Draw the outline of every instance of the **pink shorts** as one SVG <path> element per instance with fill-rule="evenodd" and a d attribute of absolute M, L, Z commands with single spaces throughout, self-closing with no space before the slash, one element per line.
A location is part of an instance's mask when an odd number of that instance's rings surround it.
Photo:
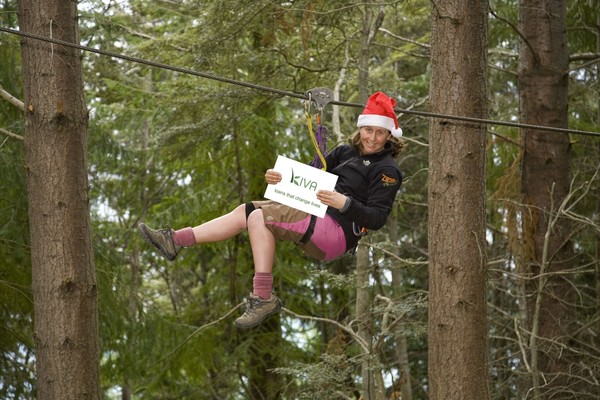
<path fill-rule="evenodd" d="M 346 241 L 342 227 L 331 216 L 327 215 L 323 218 L 316 218 L 316 222 L 314 227 L 314 231 L 309 241 L 305 245 L 300 242 L 309 226 L 311 215 L 307 213 L 281 204 L 270 200 L 264 201 L 252 201 L 254 207 L 263 211 L 263 216 L 265 224 L 277 239 L 282 240 L 292 241 L 297 244 L 305 250 L 307 254 L 319 260 L 329 261 L 337 258 L 343 255 L 346 251 Z"/>

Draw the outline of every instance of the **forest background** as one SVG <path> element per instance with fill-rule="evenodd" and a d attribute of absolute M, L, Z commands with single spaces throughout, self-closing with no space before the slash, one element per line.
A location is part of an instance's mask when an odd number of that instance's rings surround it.
<path fill-rule="evenodd" d="M 93 255 L 97 280 L 101 399 L 232 398 L 384 398 L 425 399 L 430 398 L 428 322 L 429 293 L 428 192 L 430 118 L 406 112 L 398 115 L 409 147 L 398 163 L 406 177 L 387 227 L 364 238 L 357 254 L 326 265 L 312 261 L 292 245 L 279 245 L 275 270 L 275 285 L 286 310 L 254 331 L 240 332 L 231 325 L 251 285 L 252 265 L 247 236 L 188 250 L 173 263 L 166 262 L 142 241 L 136 229 L 139 222 L 177 227 L 194 225 L 227 212 L 239 203 L 262 197 L 265 187 L 263 174 L 279 154 L 309 163 L 314 156 L 305 118 L 305 103 L 299 99 L 99 55 L 82 52 L 83 79 L 89 118 L 87 151 Z M 397 98 L 400 110 L 430 111 L 432 2 L 420 0 L 364 3 L 333 1 L 85 1 L 78 2 L 80 44 L 299 94 L 316 87 L 329 87 L 345 102 L 364 103 L 365 94 L 380 90 Z M 594 399 L 600 392 L 600 232 L 599 137 L 552 132 L 547 137 L 569 137 L 570 194 L 548 214 L 570 221 L 565 243 L 574 251 L 565 268 L 534 272 L 523 267 L 526 236 L 521 168 L 525 147 L 518 127 L 486 124 L 485 198 L 487 271 L 486 276 L 487 387 L 493 399 L 551 398 Z M 24 135 L 23 72 L 21 64 L 21 37 L 0 33 L 0 151 L 2 178 L 0 185 L 0 398 L 33 399 L 37 390 L 34 312 Z M 599 121 L 600 12 L 595 0 L 574 0 L 566 3 L 568 78 L 568 127 L 597 133 Z M 487 38 L 487 112 L 491 120 L 521 121 L 519 47 L 524 34 L 519 30 L 519 2 L 490 1 Z M 568 330 L 549 338 L 534 334 L 534 326 L 555 323 L 548 314 L 531 313 L 530 299 L 556 299 L 572 312 Z M 322 116 L 331 149 L 352 134 L 360 108 L 327 106 Z M 18 28 L 17 1 L 3 0 L 0 19 L 2 27 Z M 559 362 L 536 365 L 538 351 Z M 366 282 L 357 264 L 368 263 Z M 369 298 L 366 314 L 357 300 Z M 450 290 L 446 302 L 457 301 Z"/>

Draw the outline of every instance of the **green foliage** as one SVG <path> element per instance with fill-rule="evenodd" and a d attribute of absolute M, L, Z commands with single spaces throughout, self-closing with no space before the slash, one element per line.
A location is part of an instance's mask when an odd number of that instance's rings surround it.
<path fill-rule="evenodd" d="M 250 290 L 253 270 L 247 236 L 183 251 L 175 263 L 167 263 L 141 240 L 136 227 L 141 220 L 153 226 L 190 227 L 228 212 L 240 203 L 262 197 L 265 187 L 263 174 L 279 153 L 308 163 L 314 156 L 307 132 L 303 103 L 298 99 L 90 54 L 84 54 L 86 99 L 91 113 L 88 134 L 90 193 L 99 302 L 102 389 L 105 399 L 119 399 L 123 390 L 135 399 L 192 398 L 249 398 L 261 384 L 270 398 L 356 398 L 360 389 L 360 348 L 331 322 L 310 320 L 310 316 L 348 324 L 353 320 L 356 279 L 352 255 L 326 265 L 306 258 L 292 243 L 279 245 L 275 266 L 275 287 L 286 309 L 305 318 L 283 313 L 255 331 L 237 332 L 231 324 L 241 310 L 230 313 Z M 365 3 L 336 1 L 161 1 L 133 0 L 122 2 L 88 0 L 79 4 L 82 44 L 300 94 L 313 87 L 333 87 L 340 78 L 340 100 L 355 102 L 358 98 L 358 50 Z M 399 163 L 405 179 L 391 218 L 397 223 L 362 240 L 371 247 L 371 282 L 372 305 L 373 343 L 378 345 L 380 365 L 391 392 L 401 380 L 395 352 L 399 335 L 407 338 L 414 399 L 428 399 L 426 327 L 428 119 L 406 113 L 398 116 L 409 145 Z M 520 238 L 516 205 L 519 201 L 519 131 L 514 128 L 490 126 L 487 167 L 489 280 L 490 384 L 495 398 L 525 398 L 525 372 L 515 322 L 521 315 L 512 244 Z M 30 399 L 35 386 L 26 185 L 23 142 L 0 135 L 0 296 L 2 327 L 0 337 L 0 398 Z M 383 30 L 376 34 L 369 65 L 368 91 L 381 90 L 397 97 L 400 109 L 426 111 L 429 88 L 430 1 L 386 2 Z M 571 136 L 575 188 L 590 189 L 572 211 L 579 219 L 574 238 L 580 269 L 572 281 L 580 296 L 578 306 L 581 328 L 576 340 L 597 349 L 593 326 L 597 313 L 594 291 L 597 240 L 598 168 L 598 139 Z M 517 3 L 512 0 L 494 0 L 490 4 L 488 88 L 490 118 L 504 120 L 518 119 L 517 65 L 518 61 Z M 569 114 L 572 129 L 598 130 L 598 63 L 582 56 L 571 63 Z M 595 25 L 598 11 L 593 1 L 569 1 L 569 52 L 583 55 L 596 52 Z M 22 96 L 18 38 L 0 34 L 0 86 L 18 98 Z M 21 135 L 25 133 L 20 110 L 0 99 L 0 127 Z M 353 132 L 358 110 L 341 106 L 340 121 L 343 136 Z M 7 0 L 0 16 L 3 26 L 16 26 L 15 4 Z M 398 331 L 385 331 L 385 319 L 398 322 Z M 332 109 L 327 106 L 323 122 L 331 130 Z M 590 371 L 597 371 L 596 352 L 589 358 Z M 401 283 L 395 286 L 391 273 L 399 273 Z"/>
<path fill-rule="evenodd" d="M 26 174 L 23 142 L 4 135 L 0 132 L 0 222 L 0 291 L 0 360 L 0 398 L 13 399 L 23 399 L 30 398 L 35 387 L 33 344 L 33 295 L 31 291 L 31 277 L 27 204 Z M 22 92 L 22 81 L 20 63 L 19 38 L 4 34 L 0 39 L 0 80 L 0 88 L 16 97 L 20 97 Z M 12 133 L 22 136 L 24 128 L 20 109 L 0 98 L 0 127 Z M 14 28 L 16 24 L 16 4 L 10 1 L 5 1 L 0 16 L 0 22 L 2 26 Z"/>
<path fill-rule="evenodd" d="M 0 397 L 5 398 L 24 399 L 30 396 L 35 382 L 33 374 L 33 295 L 31 291 L 31 277 L 27 207 L 27 191 L 25 185 L 24 155 L 22 143 L 11 139 L 3 139 L 0 146 L 0 169 L 2 176 L 0 184 L 0 261 L 0 320 L 0 370 L 3 371 L 0 381 Z"/>
<path fill-rule="evenodd" d="M 176 263 L 168 266 L 140 240 L 135 228 L 142 219 L 152 225 L 186 226 L 196 224 L 227 212 L 241 202 L 261 197 L 264 190 L 263 174 L 279 153 L 307 162 L 313 158 L 301 101 L 102 57 L 84 56 L 86 90 L 90 111 L 89 138 L 89 161 L 95 256 L 98 275 L 102 358 L 102 384 L 107 397 L 113 397 L 121 388 L 145 399 L 210 393 L 216 398 L 230 398 L 249 390 L 246 382 L 256 379 L 256 371 L 266 371 L 284 363 L 309 362 L 319 357 L 335 330 L 331 326 L 281 318 L 285 345 L 273 346 L 273 333 L 243 334 L 231 330 L 231 316 L 211 328 L 195 330 L 223 317 L 248 292 L 252 268 L 246 237 L 187 251 Z M 343 87 L 344 98 L 353 99 L 356 91 L 352 83 L 357 75 L 355 51 L 360 9 L 339 1 L 275 6 L 272 2 L 195 2 L 159 3 L 136 0 L 121 4 L 90 1 L 82 4 L 81 27 L 83 40 L 88 45 L 267 86 L 300 92 L 315 86 L 331 86 L 343 66 L 349 71 Z M 276 264 L 277 289 L 285 293 L 286 307 L 308 314 L 334 318 L 347 314 L 347 302 L 352 296 L 352 274 L 344 276 L 346 287 L 331 282 L 310 272 L 323 267 L 305 258 L 293 245 L 285 244 L 279 247 Z M 395 76 L 388 63 L 379 65 L 372 86 L 388 91 Z M 407 83 L 406 101 L 419 103 L 427 83 L 422 78 L 419 84 Z M 384 44 L 379 59 L 389 59 L 396 68 L 404 68 L 411 58 L 396 57 Z M 356 110 L 341 109 L 344 133 L 353 131 Z M 416 20 L 410 25 L 427 36 L 424 26 Z M 418 65 L 413 65 L 410 77 L 418 77 Z M 347 271 L 353 259 L 341 261 Z M 306 340 L 296 342 L 302 331 Z M 272 360 L 257 365 L 258 359 Z M 344 61 L 347 46 L 350 58 Z"/>
<path fill-rule="evenodd" d="M 359 391 L 355 383 L 350 378 L 360 369 L 361 359 L 354 357 L 349 357 L 345 354 L 335 355 L 330 355 L 326 353 L 320 356 L 320 361 L 316 363 L 296 363 L 289 367 L 281 368 L 277 368 L 275 372 L 291 377 L 298 385 L 299 389 L 294 390 L 290 390 L 282 397 L 292 399 L 312 399 L 316 398 L 329 399 L 342 398 L 343 395 L 350 398 Z"/>

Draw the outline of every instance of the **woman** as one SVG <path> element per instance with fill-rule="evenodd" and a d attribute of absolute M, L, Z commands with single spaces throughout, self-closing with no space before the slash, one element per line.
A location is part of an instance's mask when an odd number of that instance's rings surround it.
<path fill-rule="evenodd" d="M 239 206 L 229 213 L 195 227 L 188 227 L 175 231 L 171 229 L 155 230 L 142 223 L 139 228 L 146 240 L 155 247 L 169 260 L 174 260 L 181 248 L 203 243 L 221 241 L 248 230 L 255 269 L 253 289 L 247 299 L 247 308 L 244 314 L 235 321 L 237 328 L 251 328 L 261 323 L 264 319 L 280 310 L 281 302 L 272 289 L 273 279 L 272 272 L 277 240 L 286 240 L 295 242 L 314 258 L 321 260 L 332 260 L 355 248 L 365 230 L 378 230 L 385 224 L 402 181 L 402 176 L 394 160 L 402 148 L 402 143 L 399 139 L 402 134 L 394 112 L 395 100 L 378 91 L 370 97 L 357 123 L 359 130 L 352 135 L 349 144 L 337 147 L 325 157 L 328 171 L 338 176 L 335 191 L 319 190 L 316 197 L 328 207 L 324 218 L 319 218 L 270 200 L 250 202 Z M 276 184 L 281 181 L 282 174 L 270 168 L 265 174 L 267 184 Z"/>

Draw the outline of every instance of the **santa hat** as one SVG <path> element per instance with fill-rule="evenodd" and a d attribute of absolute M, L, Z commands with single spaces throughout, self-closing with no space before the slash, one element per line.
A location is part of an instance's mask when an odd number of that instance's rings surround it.
<path fill-rule="evenodd" d="M 393 98 L 387 97 L 383 92 L 377 92 L 370 96 L 363 112 L 358 118 L 357 127 L 370 126 L 382 127 L 390 131 L 394 137 L 399 138 L 401 137 L 403 133 L 401 128 L 399 128 L 394 109 L 396 102 Z"/>

